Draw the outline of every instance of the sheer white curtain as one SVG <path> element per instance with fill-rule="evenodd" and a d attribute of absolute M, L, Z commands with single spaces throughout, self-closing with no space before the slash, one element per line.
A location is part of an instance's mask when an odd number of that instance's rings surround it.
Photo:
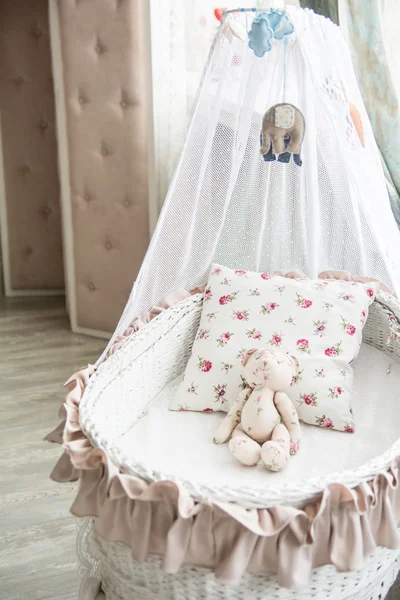
<path fill-rule="evenodd" d="M 181 149 L 187 124 L 205 62 L 213 39 L 219 25 L 213 10 L 219 6 L 217 0 L 150 0 L 151 59 L 153 98 L 154 155 L 153 174 L 153 214 L 158 215 L 165 198 Z M 298 0 L 240 0 L 240 7 L 246 8 L 256 6 L 260 8 L 299 4 Z M 224 0 L 220 3 L 226 8 L 238 8 L 237 0 Z"/>
<path fill-rule="evenodd" d="M 372 0 L 368 2 L 361 0 L 338 0 L 340 25 L 351 50 L 353 63 L 374 133 L 381 155 L 387 186 L 389 191 L 392 209 L 398 224 L 400 227 L 400 159 L 398 150 L 400 142 L 400 70 L 398 56 L 400 45 L 399 23 L 400 15 L 400 2 L 396 0 Z"/>
<path fill-rule="evenodd" d="M 400 2 L 391 0 L 384 0 L 383 7 L 384 29 L 386 30 L 387 34 L 384 41 L 387 47 L 387 51 L 388 59 L 392 74 L 393 81 L 398 95 L 400 98 L 400 62 L 398 58 L 400 51 Z"/>

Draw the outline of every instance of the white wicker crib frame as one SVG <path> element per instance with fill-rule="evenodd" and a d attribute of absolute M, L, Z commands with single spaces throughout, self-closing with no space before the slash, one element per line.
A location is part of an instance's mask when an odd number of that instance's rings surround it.
<path fill-rule="evenodd" d="M 183 564 L 178 574 L 166 574 L 162 568 L 162 556 L 152 555 L 142 564 L 132 558 L 130 548 L 122 543 L 106 541 L 94 532 L 93 518 L 85 518 L 78 521 L 77 551 L 79 563 L 80 588 L 79 600 L 101 600 L 96 591 L 102 588 L 108 600 L 190 600 L 194 599 L 221 600 L 291 600 L 383 600 L 396 578 L 400 568 L 400 552 L 380 547 L 374 555 L 365 558 L 364 568 L 359 571 L 340 573 L 330 564 L 312 570 L 309 587 L 301 590 L 280 588 L 277 575 L 257 575 L 245 573 L 239 585 L 227 585 L 217 580 L 211 570 Z"/>
<path fill-rule="evenodd" d="M 130 548 L 120 543 L 107 541 L 93 531 L 89 546 L 93 561 L 97 560 L 101 588 L 105 592 L 107 600 L 294 600 L 383 600 L 394 582 L 400 569 L 400 552 L 380 547 L 373 556 L 365 557 L 363 570 L 340 573 L 331 565 L 315 568 L 312 572 L 309 585 L 302 589 L 294 589 L 280 588 L 277 575 L 244 574 L 239 585 L 228 585 L 216 579 L 213 572 L 209 569 L 194 567 L 190 565 L 182 565 L 178 574 L 166 574 L 162 568 L 162 556 L 152 555 L 143 564 L 132 559 Z"/>
<path fill-rule="evenodd" d="M 279 504 L 302 505 L 321 493 L 330 483 L 341 483 L 351 488 L 369 480 L 389 467 L 392 461 L 400 455 L 400 438 L 379 456 L 354 469 L 326 475 L 308 480 L 272 485 L 262 491 L 250 488 L 226 486 L 222 489 L 192 480 L 183 480 L 171 473 L 156 471 L 121 453 L 117 442 L 146 412 L 147 405 L 174 379 L 184 371 L 198 327 L 202 308 L 202 295 L 198 294 L 168 309 L 136 333 L 114 354 L 105 361 L 91 379 L 80 404 L 80 421 L 82 429 L 94 447 L 101 448 L 115 464 L 123 468 L 125 472 L 141 477 L 150 482 L 171 481 L 191 495 L 194 500 L 212 502 L 235 502 L 244 507 L 255 508 L 269 508 Z M 400 305 L 397 299 L 383 292 L 378 292 L 375 302 L 371 305 L 369 315 L 363 333 L 363 341 L 374 346 L 400 363 L 400 344 L 396 335 L 388 345 L 389 334 L 400 329 Z"/>

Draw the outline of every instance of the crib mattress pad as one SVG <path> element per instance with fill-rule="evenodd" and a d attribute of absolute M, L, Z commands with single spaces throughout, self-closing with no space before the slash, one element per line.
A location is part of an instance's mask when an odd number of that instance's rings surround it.
<path fill-rule="evenodd" d="M 270 484 L 298 481 L 327 478 L 327 482 L 340 481 L 347 470 L 356 468 L 384 453 L 399 436 L 400 412 L 399 394 L 400 388 L 400 365 L 377 349 L 363 343 L 360 353 L 353 366 L 355 374 L 354 385 L 355 396 L 353 406 L 356 423 L 356 432 L 352 434 L 323 429 L 302 423 L 302 440 L 300 452 L 290 459 L 288 468 L 280 473 L 269 472 L 261 464 L 255 467 L 247 467 L 240 464 L 230 454 L 227 444 L 217 446 L 213 442 L 213 434 L 226 414 L 219 412 L 214 413 L 176 412 L 167 410 L 169 402 L 176 392 L 182 377 L 175 380 L 149 404 L 146 414 L 117 441 L 122 454 L 131 457 L 128 464 L 135 471 L 135 465 L 144 465 L 158 478 L 192 482 L 221 489 L 242 486 L 260 491 Z"/>

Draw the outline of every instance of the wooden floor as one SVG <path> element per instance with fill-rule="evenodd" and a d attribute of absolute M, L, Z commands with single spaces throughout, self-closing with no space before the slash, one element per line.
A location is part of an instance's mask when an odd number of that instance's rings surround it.
<path fill-rule="evenodd" d="M 76 522 L 68 513 L 74 494 L 74 485 L 52 483 L 48 476 L 60 452 L 60 446 L 42 442 L 42 437 L 58 424 L 58 410 L 64 395 L 63 384 L 78 368 L 96 360 L 104 346 L 105 341 L 71 334 L 62 298 L 6 299 L 0 297 L 0 564 L 0 600 L 77 600 L 77 588 L 75 550 Z"/>
<path fill-rule="evenodd" d="M 76 523 L 67 511 L 73 500 L 75 485 L 51 483 L 48 476 L 60 452 L 59 446 L 42 442 L 42 437 L 58 424 L 58 409 L 64 395 L 62 385 L 71 374 L 89 362 L 94 362 L 103 348 L 104 341 L 71 334 L 62 299 L 5 299 L 0 296 L 0 572 L 0 600 L 77 600 L 77 584 L 75 551 Z M 391 591 L 386 600 L 400 600 L 400 582 Z"/>

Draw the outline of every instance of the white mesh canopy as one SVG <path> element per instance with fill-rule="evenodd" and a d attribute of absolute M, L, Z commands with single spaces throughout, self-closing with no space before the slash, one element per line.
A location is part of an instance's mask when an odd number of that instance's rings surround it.
<path fill-rule="evenodd" d="M 216 262 L 234 268 L 262 271 L 298 269 L 313 278 L 326 269 L 348 270 L 354 275 L 375 277 L 396 291 L 400 292 L 400 235 L 391 211 L 377 148 L 351 64 L 349 52 L 338 28 L 328 20 L 309 11 L 288 6 L 287 13 L 295 31 L 281 40 L 272 40 L 272 49 L 259 58 L 249 46 L 247 33 L 258 14 L 254 11 L 236 11 L 226 12 L 213 44 L 205 69 L 180 159 L 151 243 L 116 333 L 122 333 L 134 319 L 171 292 L 182 287 L 189 290 L 206 282 L 211 263 Z M 270 107 L 281 102 L 291 103 L 300 109 L 305 118 L 306 130 L 301 155 L 303 164 L 264 161 L 260 151 L 260 135 L 263 116 Z M 363 125 L 364 147 L 361 142 L 350 113 L 350 104 L 356 106 Z"/>

